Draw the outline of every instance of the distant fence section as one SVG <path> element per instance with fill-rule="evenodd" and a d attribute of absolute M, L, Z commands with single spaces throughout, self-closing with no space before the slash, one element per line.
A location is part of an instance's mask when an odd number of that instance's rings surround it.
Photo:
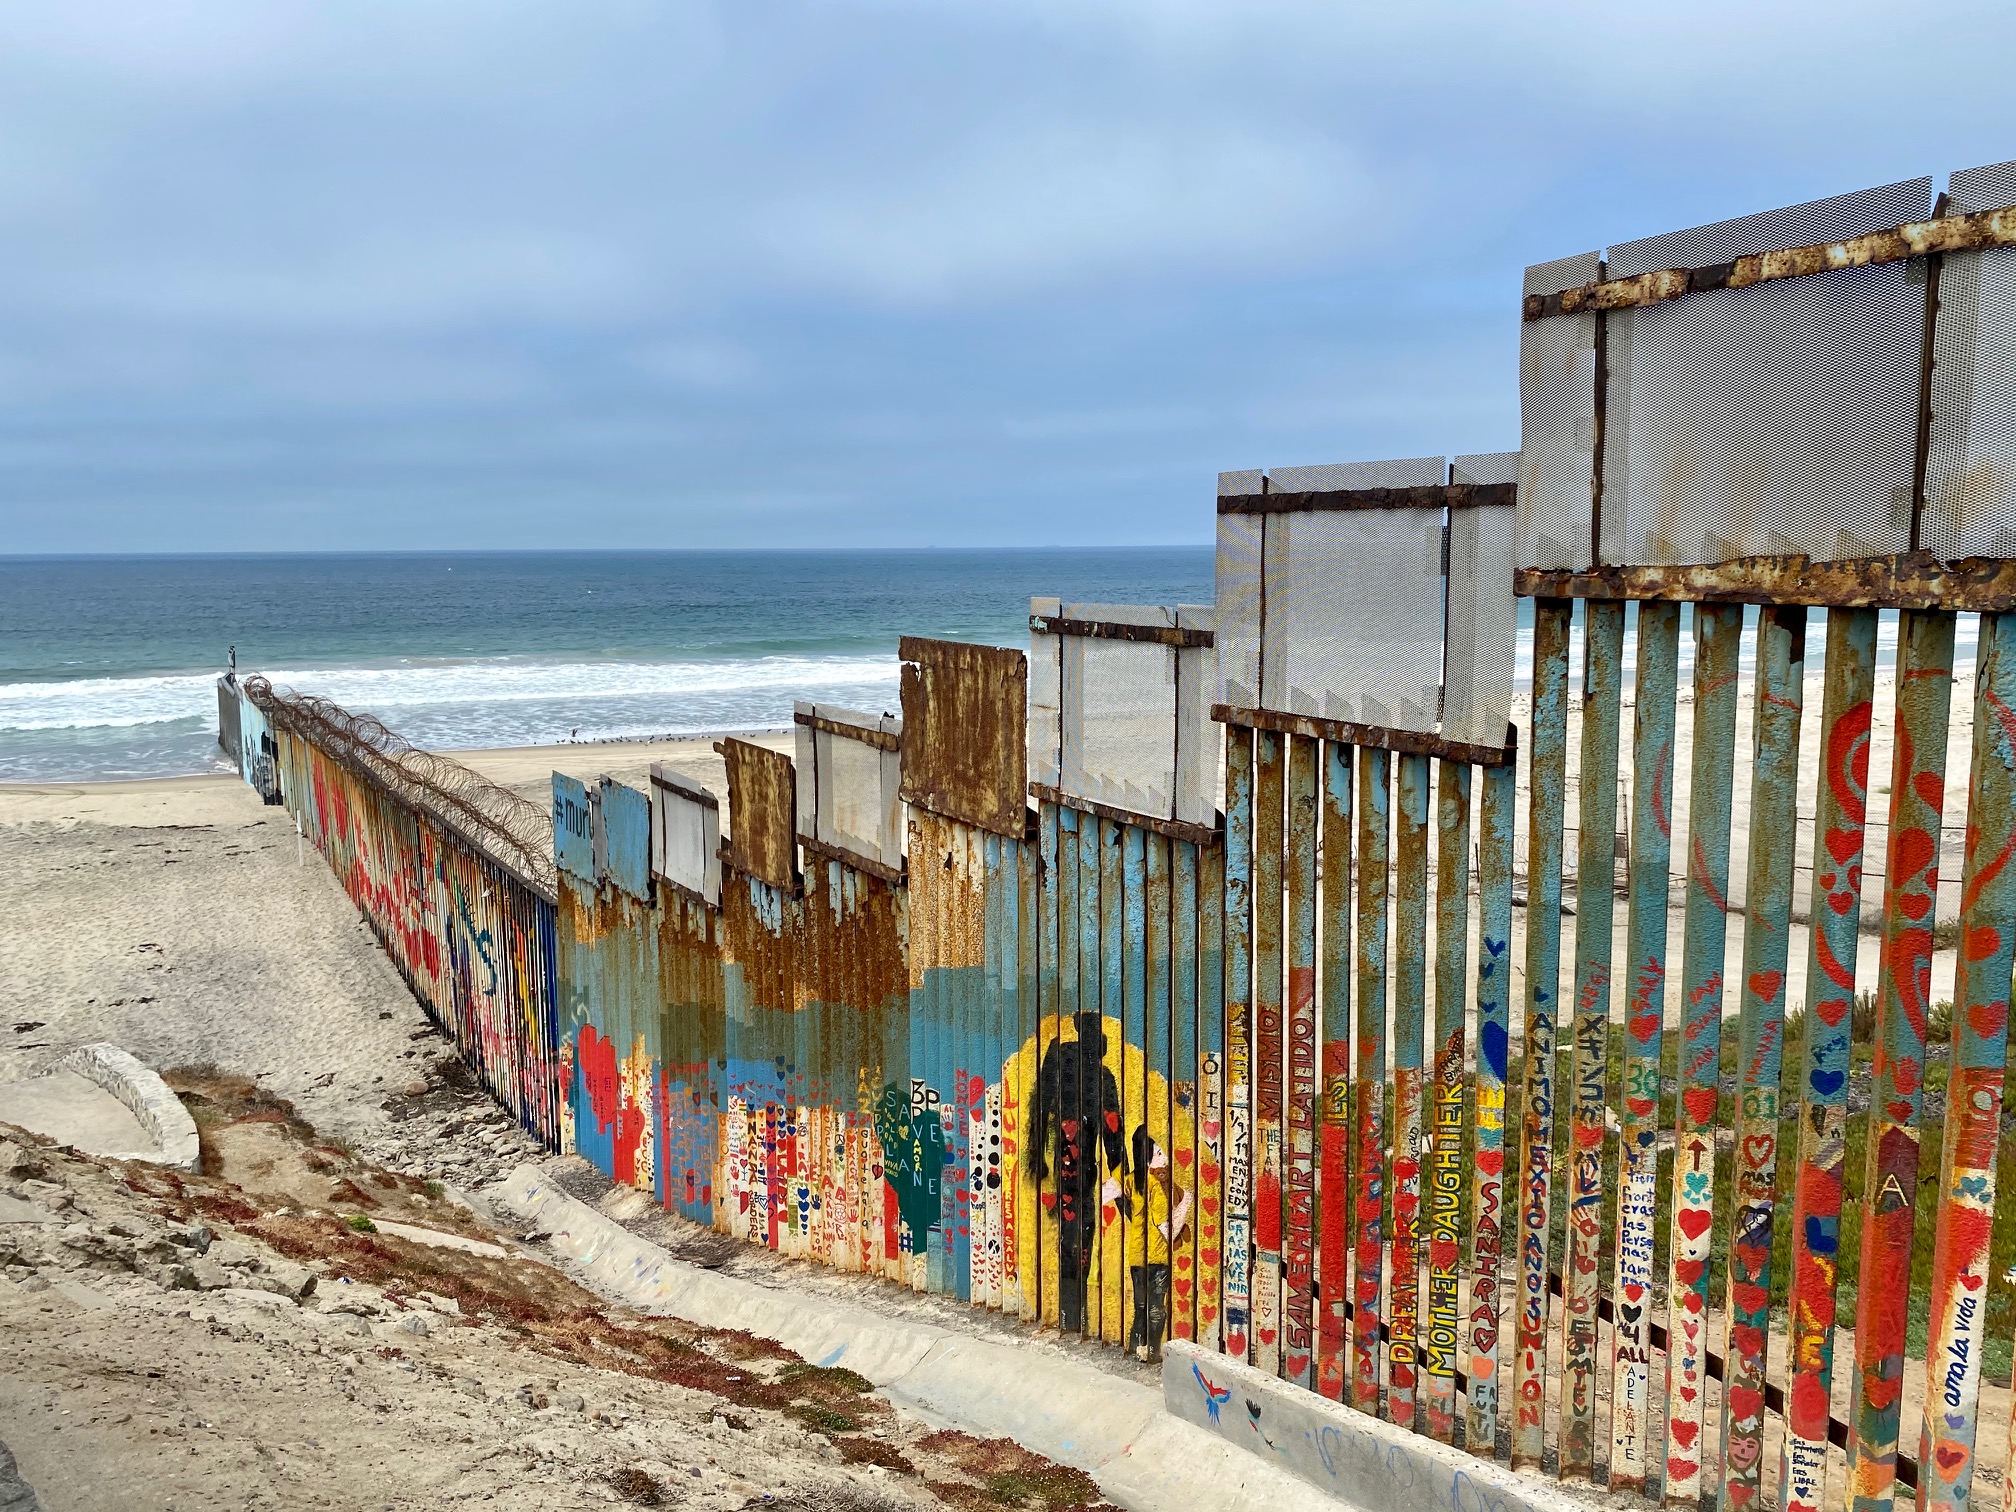
<path fill-rule="evenodd" d="M 1214 607 L 1031 602 L 1028 651 L 904 637 L 900 714 L 798 704 L 791 753 L 725 739 L 726 798 L 661 765 L 643 788 L 554 774 L 549 819 L 357 716 L 247 680 L 235 716 L 246 778 L 300 816 L 423 999 L 528 1128 L 721 1233 L 1149 1355 L 1181 1338 L 1483 1457 L 1684 1507 L 1887 1510 L 1900 1486 L 1951 1512 L 1976 1499 L 1983 1375 L 2008 1368 L 2016 1231 L 1997 1199 L 2016 896 L 2016 166 L 1956 173 L 1940 206 L 1922 179 L 1529 268 L 1521 315 L 1522 452 L 1227 472 L 1219 478 Z M 1947 813 L 1954 683 L 1973 701 L 1965 813 Z"/>
<path fill-rule="evenodd" d="M 294 815 L 306 839 L 323 854 L 422 1005 L 451 1038 L 482 1081 L 530 1132 L 552 1147 L 562 1147 L 568 1107 L 557 1042 L 553 843 L 542 812 L 446 758 L 415 750 L 368 716 L 354 716 L 326 701 L 289 693 L 254 675 L 242 683 L 247 780 Z"/>

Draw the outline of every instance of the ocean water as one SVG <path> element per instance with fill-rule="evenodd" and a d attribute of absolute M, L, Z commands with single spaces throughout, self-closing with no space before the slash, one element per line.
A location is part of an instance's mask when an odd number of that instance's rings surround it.
<path fill-rule="evenodd" d="M 235 644 L 240 668 L 374 714 L 419 745 L 441 749 L 718 732 L 788 725 L 793 699 L 808 698 L 877 711 L 897 709 L 897 640 L 904 633 L 1025 646 L 1030 596 L 1122 603 L 1206 603 L 1212 599 L 1212 551 L 1199 548 L 755 552 L 400 554 L 42 558 L 0 558 L 0 782 L 156 777 L 217 769 L 214 682 Z"/>

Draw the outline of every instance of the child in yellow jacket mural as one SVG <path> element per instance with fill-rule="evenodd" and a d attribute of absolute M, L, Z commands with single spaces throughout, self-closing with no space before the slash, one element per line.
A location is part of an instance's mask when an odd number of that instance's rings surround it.
<path fill-rule="evenodd" d="M 1131 1267 L 1134 1303 L 1128 1348 L 1146 1353 L 1160 1347 L 1167 1328 L 1172 1248 L 1188 1229 L 1192 1194 L 1174 1185 L 1169 1157 L 1144 1124 L 1135 1127 L 1132 1137 L 1132 1178 L 1146 1217 L 1145 1264 Z"/>

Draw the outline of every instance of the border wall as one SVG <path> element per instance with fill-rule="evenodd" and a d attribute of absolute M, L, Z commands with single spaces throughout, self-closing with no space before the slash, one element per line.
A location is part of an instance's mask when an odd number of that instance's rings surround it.
<path fill-rule="evenodd" d="M 2008 1369 L 2016 1227 L 1997 1200 L 2016 895 L 2016 166 L 1957 173 L 1936 215 L 1924 179 L 1530 268 L 1522 302 L 1522 451 L 1222 473 L 1214 607 L 1031 603 L 1029 652 L 904 638 L 901 716 L 799 704 L 793 757 L 729 739 L 725 798 L 660 767 L 645 790 L 554 775 L 549 826 L 336 710 L 247 681 L 238 726 L 246 778 L 299 816 L 424 1002 L 527 1127 L 693 1220 L 758 1245 L 1154 1356 L 1175 1339 L 1475 1455 L 1688 1508 L 1959 1506 L 1982 1495 L 1983 1380 Z M 1200 1366 L 1198 1413 L 1223 1405 Z"/>

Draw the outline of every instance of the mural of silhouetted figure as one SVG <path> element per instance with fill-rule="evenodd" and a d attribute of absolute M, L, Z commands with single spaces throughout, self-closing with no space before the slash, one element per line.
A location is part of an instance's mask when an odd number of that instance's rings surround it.
<path fill-rule="evenodd" d="M 1116 1078 L 1104 1063 L 1106 1040 L 1100 1013 L 1084 1012 L 1075 1015 L 1076 1041 L 1056 1040 L 1045 1053 L 1037 1079 L 1030 1167 L 1039 1182 L 1048 1177 L 1054 1159 L 1057 1211 L 1061 1238 L 1059 1324 L 1066 1332 L 1084 1327 L 1087 1284 L 1099 1233 L 1102 1187 L 1098 1156 L 1103 1151 L 1115 1203 L 1123 1214 L 1131 1213 L 1131 1198 L 1116 1182 L 1129 1169 L 1126 1142 L 1122 1133 L 1122 1106 Z"/>

